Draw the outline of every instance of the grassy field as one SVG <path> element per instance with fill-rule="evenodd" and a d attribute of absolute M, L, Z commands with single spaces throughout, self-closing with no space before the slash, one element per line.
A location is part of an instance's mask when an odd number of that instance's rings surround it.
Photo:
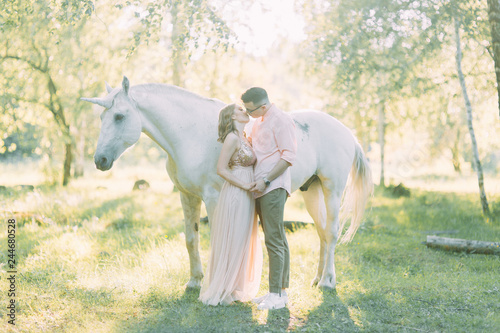
<path fill-rule="evenodd" d="M 86 177 L 75 181 L 67 188 L 39 185 L 33 190 L 13 187 L 33 180 L 8 176 L 16 167 L 2 169 L 0 183 L 9 187 L 0 192 L 2 230 L 0 234 L 0 309 L 0 331 L 5 332 L 307 332 L 500 332 L 500 256 L 445 252 L 429 249 L 422 243 L 428 234 L 500 242 L 500 220 L 485 222 L 482 217 L 477 193 L 435 191 L 413 188 L 410 198 L 394 198 L 379 190 L 375 193 L 362 226 L 351 244 L 337 246 L 336 257 L 337 289 L 332 293 L 309 287 L 317 266 L 319 242 L 312 224 L 287 234 L 291 251 L 291 282 L 289 308 L 270 312 L 257 310 L 255 305 L 247 303 L 224 307 L 208 307 L 197 301 L 197 292 L 186 292 L 184 286 L 189 277 L 188 258 L 183 236 L 184 227 L 180 200 L 162 167 L 152 169 L 119 167 L 108 173 L 89 172 Z M 14 215 L 17 221 L 17 275 L 16 288 L 17 314 L 15 327 L 8 324 L 7 242 L 7 220 Z M 309 220 L 299 195 L 294 195 L 287 204 L 286 218 L 290 220 Z M 207 225 L 201 225 L 201 259 L 206 266 L 209 250 L 209 231 Z M 145 176 L 152 186 L 148 191 L 131 191 L 134 181 Z M 489 195 L 491 207 L 498 215 L 500 211 L 500 191 Z M 261 294 L 266 291 L 267 263 L 266 256 Z M 429 185 L 437 180 L 424 180 L 420 182 Z M 443 184 L 454 184 L 456 180 L 448 179 Z"/>

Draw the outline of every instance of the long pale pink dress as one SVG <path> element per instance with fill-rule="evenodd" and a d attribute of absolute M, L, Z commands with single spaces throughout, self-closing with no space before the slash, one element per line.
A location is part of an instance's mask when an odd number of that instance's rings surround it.
<path fill-rule="evenodd" d="M 258 225 L 253 194 L 229 183 L 225 182 L 221 190 L 219 200 L 215 209 L 213 220 L 211 224 L 211 249 L 206 278 L 203 282 L 199 299 L 206 305 L 216 305 L 220 304 L 227 305 L 235 301 L 240 301 L 244 302 L 252 299 L 257 294 L 261 278 L 263 255 L 258 233 Z M 245 183 L 254 182 L 253 165 L 256 160 L 253 150 L 248 142 L 244 139 L 239 150 L 231 159 L 229 164 L 232 174 Z"/>

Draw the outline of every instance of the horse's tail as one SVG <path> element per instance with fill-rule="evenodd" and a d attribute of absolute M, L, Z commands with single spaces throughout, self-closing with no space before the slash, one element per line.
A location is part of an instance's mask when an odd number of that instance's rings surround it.
<path fill-rule="evenodd" d="M 347 220 L 351 220 L 349 227 L 342 236 L 339 243 L 346 243 L 351 241 L 359 227 L 361 223 L 366 204 L 373 193 L 373 184 L 371 168 L 360 144 L 356 140 L 355 145 L 355 154 L 348 180 L 343 196 L 342 201 L 339 231 L 341 233 Z"/>

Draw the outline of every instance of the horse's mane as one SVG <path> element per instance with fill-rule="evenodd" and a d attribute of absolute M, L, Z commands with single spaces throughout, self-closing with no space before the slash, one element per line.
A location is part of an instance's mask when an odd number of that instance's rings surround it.
<path fill-rule="evenodd" d="M 225 103 L 217 99 L 205 97 L 196 93 L 192 92 L 180 87 L 174 85 L 157 83 L 148 83 L 134 86 L 133 88 L 140 92 L 153 93 L 160 94 L 165 97 L 169 98 L 170 95 L 173 98 L 189 98 L 198 100 L 201 102 L 210 102 Z"/>

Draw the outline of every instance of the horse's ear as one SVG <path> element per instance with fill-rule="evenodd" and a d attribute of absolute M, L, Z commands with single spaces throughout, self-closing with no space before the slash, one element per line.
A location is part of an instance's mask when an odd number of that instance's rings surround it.
<path fill-rule="evenodd" d="M 108 93 L 112 93 L 110 92 L 114 89 L 108 84 L 109 83 L 105 81 L 105 83 L 106 89 Z"/>
<path fill-rule="evenodd" d="M 126 95 L 128 95 L 129 87 L 130 86 L 128 78 L 125 76 L 124 75 L 122 83 L 122 87 Z"/>

